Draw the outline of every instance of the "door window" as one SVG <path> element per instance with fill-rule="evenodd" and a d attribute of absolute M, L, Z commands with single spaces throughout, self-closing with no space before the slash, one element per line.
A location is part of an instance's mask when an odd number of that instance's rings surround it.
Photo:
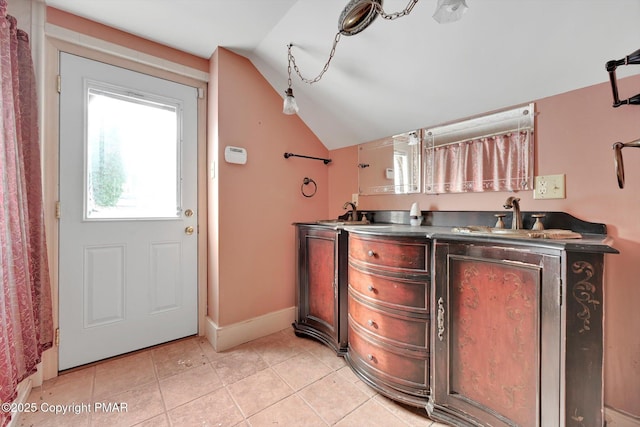
<path fill-rule="evenodd" d="M 108 87 L 92 82 L 87 82 L 85 185 L 85 219 L 90 220 L 152 218 L 178 218 L 181 212 L 179 179 L 180 175 L 181 109 L 178 101 L 134 93 L 123 88 Z"/>

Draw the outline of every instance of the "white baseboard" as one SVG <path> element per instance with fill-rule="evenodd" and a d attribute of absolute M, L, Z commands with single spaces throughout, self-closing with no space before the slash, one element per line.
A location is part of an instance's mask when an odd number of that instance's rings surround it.
<path fill-rule="evenodd" d="M 30 377 L 29 377 L 18 384 L 17 391 L 18 394 L 16 398 L 13 402 L 19 404 L 16 406 L 20 406 L 20 404 L 26 404 L 27 400 L 32 388 L 32 381 Z M 21 412 L 17 411 L 13 411 L 11 415 L 11 419 L 6 427 L 15 427 L 19 426 L 19 420 Z"/>
<path fill-rule="evenodd" d="M 207 317 L 205 329 L 205 335 L 208 340 L 216 351 L 223 351 L 258 338 L 274 333 L 291 326 L 296 316 L 296 306 L 270 313 L 241 322 L 225 326 L 218 326 L 211 318 Z"/>
<path fill-rule="evenodd" d="M 605 407 L 605 418 L 607 427 L 640 427 L 640 418 L 634 417 L 626 414 L 622 412 L 609 407 Z"/>

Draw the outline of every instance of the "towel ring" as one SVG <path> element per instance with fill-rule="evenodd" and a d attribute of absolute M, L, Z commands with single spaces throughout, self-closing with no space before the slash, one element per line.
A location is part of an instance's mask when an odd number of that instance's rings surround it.
<path fill-rule="evenodd" d="M 316 194 L 317 190 L 317 185 L 313 179 L 306 177 L 303 179 L 303 183 L 301 186 L 301 192 L 303 196 L 308 198 L 312 197 Z M 310 193 L 305 193 L 304 186 L 309 184 L 313 184 L 313 191 Z"/>

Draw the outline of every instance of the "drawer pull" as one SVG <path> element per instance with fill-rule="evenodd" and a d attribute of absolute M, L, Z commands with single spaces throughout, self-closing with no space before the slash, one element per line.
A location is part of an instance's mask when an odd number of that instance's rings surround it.
<path fill-rule="evenodd" d="M 370 319 L 370 320 L 367 321 L 367 324 L 371 327 L 373 327 L 377 329 L 377 325 L 376 322 Z"/>
<path fill-rule="evenodd" d="M 374 286 L 373 285 L 369 285 L 367 289 L 368 289 L 368 291 L 375 293 L 376 293 L 376 290 Z"/>
<path fill-rule="evenodd" d="M 373 257 L 377 255 L 376 254 L 373 250 L 369 250 L 367 253 L 369 257 Z"/>
<path fill-rule="evenodd" d="M 367 354 L 367 359 L 372 362 L 376 363 L 377 361 L 374 355 L 370 354 Z"/>

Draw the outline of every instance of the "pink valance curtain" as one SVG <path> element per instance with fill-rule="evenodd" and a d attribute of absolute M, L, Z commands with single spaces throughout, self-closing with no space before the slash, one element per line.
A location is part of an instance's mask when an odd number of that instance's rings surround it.
<path fill-rule="evenodd" d="M 0 202 L 2 206 L 0 219 L 0 403 L 9 402 L 15 398 L 18 383 L 34 372 L 44 350 L 52 346 L 53 336 L 50 279 L 48 268 L 43 212 L 39 137 L 35 82 L 28 35 L 17 28 L 15 18 L 6 15 L 7 0 L 0 0 L 0 67 L 2 99 L 0 115 Z M 9 423 L 9 414 L 0 411 L 0 427 Z"/>
<path fill-rule="evenodd" d="M 434 147 L 432 152 L 433 156 L 425 177 L 426 193 L 449 193 L 491 191 L 512 191 L 529 189 L 531 173 L 530 169 L 532 152 L 531 130 L 511 132 L 504 134 Z"/>

